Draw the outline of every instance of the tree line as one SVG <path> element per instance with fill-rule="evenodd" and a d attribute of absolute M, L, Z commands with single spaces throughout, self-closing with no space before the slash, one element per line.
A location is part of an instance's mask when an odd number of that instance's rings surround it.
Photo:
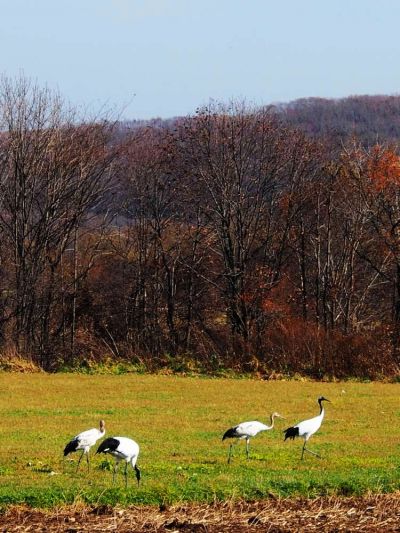
<path fill-rule="evenodd" d="M 389 96 L 383 95 L 358 95 L 339 99 L 313 98 L 304 98 L 285 104 L 279 104 L 275 106 L 275 110 L 287 124 L 299 128 L 315 138 L 325 138 L 340 144 L 345 140 L 355 137 L 366 146 L 381 142 L 397 142 L 400 137 L 400 96 L 396 95 Z"/>
<path fill-rule="evenodd" d="M 26 79 L 12 80 L 3 78 L 0 88 L 0 352 L 28 357 L 48 371 L 106 359 L 130 361 L 151 371 L 163 367 L 214 372 L 222 368 L 273 375 L 298 373 L 315 377 L 350 376 L 375 377 L 397 373 L 400 361 L 400 161 L 395 147 L 382 144 L 366 147 L 354 138 L 341 146 L 311 137 L 287 124 L 273 109 L 256 108 L 239 101 L 226 104 L 210 103 L 192 116 L 180 118 L 164 125 L 162 121 L 129 129 L 109 120 L 85 119 L 48 89 L 39 88 Z"/>

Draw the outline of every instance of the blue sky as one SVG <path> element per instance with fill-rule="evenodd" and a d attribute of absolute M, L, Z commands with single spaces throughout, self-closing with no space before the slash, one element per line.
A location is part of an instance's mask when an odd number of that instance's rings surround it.
<path fill-rule="evenodd" d="M 353 94 L 398 94 L 400 90 L 399 43 L 400 0 L 0 0 L 0 72 L 14 77 L 22 71 L 42 85 L 57 89 L 74 104 L 96 109 L 104 105 L 114 108 L 126 118 L 168 117 L 193 113 L 197 107 L 213 99 L 226 102 L 232 98 L 243 98 L 256 104 L 283 102 L 306 96 L 341 97 Z"/>

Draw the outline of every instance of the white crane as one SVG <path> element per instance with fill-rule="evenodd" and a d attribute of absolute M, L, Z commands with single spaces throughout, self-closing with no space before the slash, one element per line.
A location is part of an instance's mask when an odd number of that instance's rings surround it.
<path fill-rule="evenodd" d="M 116 460 L 113 471 L 113 484 L 115 481 L 115 476 L 119 462 L 123 460 L 125 461 L 125 469 L 124 473 L 125 477 L 125 485 L 127 488 L 128 482 L 128 475 L 127 471 L 128 463 L 130 463 L 135 472 L 137 481 L 139 486 L 141 475 L 140 470 L 136 464 L 139 453 L 139 445 L 132 439 L 125 437 L 110 437 L 103 441 L 98 448 L 96 453 L 108 453 L 114 456 Z"/>
<path fill-rule="evenodd" d="M 317 453 L 310 450 L 305 446 L 307 442 L 313 434 L 317 432 L 320 427 L 324 417 L 325 412 L 321 402 L 325 401 L 330 402 L 329 400 L 322 396 L 318 398 L 318 402 L 320 407 L 320 414 L 315 417 L 301 422 L 295 425 L 284 430 L 285 436 L 285 442 L 288 438 L 293 440 L 297 437 L 301 437 L 304 439 L 304 443 L 302 451 L 301 459 L 303 459 L 304 453 L 306 451 L 311 454 L 320 457 Z"/>
<path fill-rule="evenodd" d="M 102 438 L 105 434 L 105 424 L 104 420 L 100 420 L 100 429 L 94 428 L 90 429 L 86 431 L 82 432 L 74 437 L 66 446 L 64 450 L 64 457 L 73 452 L 80 450 L 82 450 L 82 453 L 79 459 L 77 467 L 77 472 L 82 458 L 86 453 L 88 471 L 90 470 L 89 455 L 89 451 L 91 447 L 96 443 L 98 439 Z"/>
<path fill-rule="evenodd" d="M 222 437 L 222 441 L 228 438 L 233 438 L 237 439 L 235 443 L 230 444 L 228 459 L 228 465 L 231 459 L 232 453 L 233 445 L 237 443 L 239 440 L 246 439 L 246 455 L 249 460 L 249 442 L 250 438 L 256 436 L 259 432 L 273 429 L 274 423 L 275 418 L 280 418 L 285 419 L 279 413 L 275 412 L 271 414 L 270 421 L 271 425 L 269 426 L 262 423 L 258 421 L 254 421 L 244 422 L 237 425 L 227 430 Z"/>

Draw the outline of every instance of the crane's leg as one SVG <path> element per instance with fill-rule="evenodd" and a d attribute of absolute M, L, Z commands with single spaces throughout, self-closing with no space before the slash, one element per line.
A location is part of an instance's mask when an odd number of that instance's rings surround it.
<path fill-rule="evenodd" d="M 236 441 L 230 444 L 228 459 L 228 464 L 230 463 L 231 459 L 232 456 L 233 458 L 233 447 L 238 443 L 240 439 L 236 439 Z"/>
<path fill-rule="evenodd" d="M 89 452 L 86 453 L 87 462 L 88 474 L 90 471 L 90 465 L 89 456 Z"/>
<path fill-rule="evenodd" d="M 246 456 L 248 460 L 249 458 L 249 440 L 250 439 L 246 438 Z"/>
<path fill-rule="evenodd" d="M 125 469 L 124 473 L 125 477 L 125 488 L 129 487 L 128 486 L 128 462 L 126 462 L 125 465 Z"/>
<path fill-rule="evenodd" d="M 304 455 L 305 447 L 306 442 L 304 442 L 302 450 L 301 460 L 303 460 Z"/>
<path fill-rule="evenodd" d="M 83 450 L 78 462 L 76 472 L 78 471 L 82 458 L 84 454 L 84 450 Z"/>
<path fill-rule="evenodd" d="M 116 473 L 117 473 L 117 469 L 119 462 L 117 461 L 115 461 L 113 472 L 113 484 L 115 483 Z"/>
<path fill-rule="evenodd" d="M 302 451 L 301 460 L 303 460 L 304 453 L 305 451 L 319 458 L 321 458 L 321 456 L 315 452 L 312 451 L 307 448 L 306 447 L 306 442 L 308 441 L 305 441 L 303 446 Z"/>
<path fill-rule="evenodd" d="M 232 453 L 233 447 L 233 443 L 230 444 L 230 445 L 228 457 L 228 464 L 230 464 Z"/>
<path fill-rule="evenodd" d="M 313 451 L 309 450 L 309 449 L 304 447 L 304 450 L 313 455 L 319 458 L 321 458 L 321 456 L 317 453 Z"/>

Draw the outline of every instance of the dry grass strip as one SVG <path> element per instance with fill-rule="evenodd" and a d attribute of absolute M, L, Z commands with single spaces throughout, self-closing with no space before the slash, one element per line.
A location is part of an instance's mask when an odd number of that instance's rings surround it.
<path fill-rule="evenodd" d="M 304 499 L 272 499 L 254 502 L 235 502 L 195 505 L 177 505 L 169 507 L 145 507 L 115 508 L 107 506 L 92 508 L 77 506 L 66 507 L 49 512 L 13 506 L 0 516 L 0 532 L 57 532 L 72 533 L 110 531 L 121 533 L 132 532 L 206 533 L 249 531 L 260 531 L 272 533 L 315 532 L 381 532 L 385 533 L 400 532 L 400 492 L 388 495 L 372 495 L 361 498 L 319 498 L 310 500 Z"/>

